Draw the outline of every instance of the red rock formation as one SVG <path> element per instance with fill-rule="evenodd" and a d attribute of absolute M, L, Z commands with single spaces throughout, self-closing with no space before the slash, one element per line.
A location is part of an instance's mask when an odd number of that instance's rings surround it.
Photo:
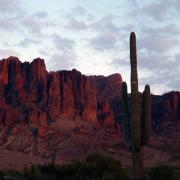
<path fill-rule="evenodd" d="M 91 76 L 89 77 L 94 84 L 97 90 L 97 112 L 97 116 L 100 122 L 102 122 L 106 124 L 115 124 L 118 120 L 118 122 L 121 121 L 121 99 L 120 95 L 121 93 L 121 89 L 122 79 L 120 74 L 114 74 L 107 77 L 101 76 Z"/>
<path fill-rule="evenodd" d="M 122 127 L 115 122 L 122 122 L 121 111 L 121 99 L 120 95 L 122 79 L 119 74 L 114 74 L 107 77 L 101 76 L 84 76 L 78 70 L 67 71 L 47 72 L 45 65 L 44 60 L 37 58 L 30 63 L 26 62 L 22 63 L 17 57 L 11 57 L 0 61 L 0 144 L 9 149 L 22 151 L 28 153 L 34 153 L 45 157 L 49 157 L 49 153 L 57 143 L 61 144 L 60 147 L 64 149 L 64 153 L 69 155 L 67 150 L 72 151 L 69 145 L 78 144 L 77 150 L 81 147 L 83 141 L 83 147 L 87 146 L 86 149 L 91 149 L 91 144 L 95 148 L 101 139 L 105 147 L 110 148 L 112 141 L 116 140 L 120 140 L 119 134 L 122 134 Z M 175 126 L 180 119 L 180 92 L 172 92 L 161 96 L 153 96 L 153 128 L 157 133 Z M 66 142 L 67 148 L 64 144 Z M 71 140 L 66 141 L 68 138 Z"/>
<path fill-rule="evenodd" d="M 170 130 L 171 128 L 175 128 L 179 122 L 180 118 L 180 92 L 177 92 L 173 91 L 160 96 L 153 96 L 153 127 L 156 132 L 159 133 L 161 132 Z"/>
<path fill-rule="evenodd" d="M 25 123 L 32 127 L 47 126 L 50 122 L 55 120 L 60 117 L 73 118 L 80 117 L 80 118 L 88 121 L 95 122 L 97 118 L 96 97 L 96 90 L 91 84 L 87 77 L 83 75 L 79 72 L 75 70 L 69 71 L 63 71 L 53 72 L 47 73 L 45 65 L 44 60 L 38 58 L 34 60 L 30 63 L 26 62 L 22 63 L 17 57 L 12 57 L 0 61 L 0 104 L 1 108 L 0 115 L 2 118 L 1 124 L 9 127 L 10 128 L 16 126 L 18 122 Z"/>

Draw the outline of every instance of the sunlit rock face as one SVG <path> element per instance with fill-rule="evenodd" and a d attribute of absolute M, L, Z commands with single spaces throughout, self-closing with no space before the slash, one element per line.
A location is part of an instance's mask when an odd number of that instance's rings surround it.
<path fill-rule="evenodd" d="M 120 91 L 122 79 L 118 73 L 107 77 L 101 76 L 88 76 L 82 75 L 78 70 L 66 71 L 48 72 L 43 59 L 38 58 L 33 60 L 31 63 L 27 62 L 21 62 L 17 57 L 10 57 L 0 61 L 0 144 L 9 149 L 14 150 L 23 151 L 23 152 L 43 155 L 48 157 L 48 152 L 52 152 L 51 146 L 48 145 L 49 141 L 48 140 L 51 136 L 51 142 L 58 141 L 66 139 L 68 135 L 74 137 L 73 135 L 77 133 L 83 133 L 82 137 L 87 136 L 83 132 L 92 133 L 90 136 L 95 137 L 95 133 L 100 127 L 104 126 L 111 127 L 113 132 L 109 136 L 118 135 L 120 129 L 116 123 L 117 116 L 120 119 Z M 81 125 L 81 123 L 86 123 L 86 125 Z"/>
<path fill-rule="evenodd" d="M 60 116 L 64 116 L 70 118 L 75 118 L 76 116 L 88 121 L 92 122 L 97 121 L 97 113 L 96 90 L 87 77 L 83 75 L 79 72 L 75 70 L 69 71 L 47 72 L 44 61 L 40 58 L 34 59 L 31 63 L 27 62 L 22 63 L 17 57 L 12 57 L 0 61 L 0 93 L 1 97 L 0 101 L 1 107 L 1 115 L 3 119 L 4 126 L 8 126 L 10 128 L 14 127 L 18 123 L 26 123 L 33 126 L 39 126 L 42 124 L 45 126 L 52 121 L 54 121 Z"/>
<path fill-rule="evenodd" d="M 0 61 L 0 145 L 7 149 L 19 151 L 29 154 L 33 154 L 45 157 L 50 158 L 55 148 L 58 148 L 59 157 L 64 157 L 71 159 L 94 150 L 99 146 L 109 152 L 118 153 L 121 148 L 123 136 L 122 119 L 121 89 L 122 79 L 120 74 L 115 74 L 108 76 L 87 76 L 83 75 L 78 71 L 74 69 L 70 71 L 64 71 L 48 72 L 43 59 L 38 58 L 33 60 L 31 63 L 27 62 L 21 62 L 17 57 L 10 57 Z M 180 92 L 172 92 L 159 96 L 152 95 L 152 113 L 153 131 L 158 134 L 171 130 L 174 132 L 180 121 Z"/>

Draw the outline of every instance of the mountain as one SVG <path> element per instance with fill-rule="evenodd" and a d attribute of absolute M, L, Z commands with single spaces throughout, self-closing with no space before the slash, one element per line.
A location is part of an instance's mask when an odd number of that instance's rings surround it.
<path fill-rule="evenodd" d="M 31 63 L 27 62 L 22 63 L 17 57 L 10 57 L 0 61 L 0 142 L 1 148 L 8 150 L 22 152 L 29 155 L 34 155 L 39 157 L 66 161 L 78 157 L 83 157 L 88 153 L 98 149 L 102 149 L 108 153 L 120 156 L 122 162 L 127 163 L 127 156 L 130 157 L 123 140 L 122 118 L 121 117 L 122 112 L 121 103 L 121 89 L 122 79 L 120 74 L 115 74 L 108 76 L 88 76 L 82 75 L 78 70 L 67 71 L 47 72 L 45 65 L 44 60 L 39 58 L 33 60 Z M 172 92 L 159 96 L 152 95 L 152 99 L 153 133 L 156 138 L 152 138 L 152 143 L 148 150 L 152 155 L 154 151 L 153 148 L 162 147 L 168 141 L 171 145 L 174 140 L 176 135 L 180 134 L 178 130 L 180 119 L 180 92 Z M 162 138 L 162 134 L 166 136 L 168 132 L 173 138 Z M 179 146 L 171 146 L 178 150 Z M 158 152 L 160 157 L 162 149 Z M 178 141 L 173 145 L 178 145 Z"/>

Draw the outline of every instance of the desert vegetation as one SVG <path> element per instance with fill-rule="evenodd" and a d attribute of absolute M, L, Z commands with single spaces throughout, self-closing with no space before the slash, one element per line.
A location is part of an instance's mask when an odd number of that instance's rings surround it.
<path fill-rule="evenodd" d="M 124 135 L 127 142 L 132 152 L 133 170 L 133 180 L 143 180 L 144 178 L 143 159 L 143 146 L 147 144 L 151 135 L 151 101 L 150 86 L 146 85 L 143 93 L 142 100 L 142 106 L 141 108 L 140 97 L 138 87 L 138 81 L 137 64 L 136 41 L 136 37 L 134 32 L 133 31 L 130 35 L 130 53 L 131 75 L 131 90 L 130 101 L 128 101 L 128 95 L 126 82 L 122 82 L 122 101 L 124 114 L 123 118 L 124 130 Z"/>
<path fill-rule="evenodd" d="M 62 165 L 55 165 L 51 164 L 43 165 L 32 165 L 31 167 L 25 168 L 21 171 L 13 170 L 14 169 L 4 171 L 0 171 L 0 179 L 5 180 L 33 180 L 128 180 L 132 179 L 131 169 L 122 167 L 120 161 L 116 160 L 109 156 L 102 154 L 98 152 L 95 152 L 87 156 L 86 160 L 75 160 L 70 163 Z M 153 180 L 180 180 L 180 168 L 163 165 L 159 165 L 145 170 L 146 172 L 146 179 Z"/>
<path fill-rule="evenodd" d="M 80 160 L 74 160 L 70 163 L 59 166 L 59 165 L 48 164 L 46 165 L 32 165 L 32 166 L 28 168 L 24 168 L 21 172 L 19 171 L 13 170 L 1 171 L 0 175 L 1 179 L 6 179 L 35 180 L 58 180 L 56 179 L 63 180 L 82 180 L 89 179 L 98 180 L 102 179 L 106 180 L 110 179 L 119 180 L 128 180 L 130 179 L 130 175 L 128 175 L 128 171 L 124 170 L 122 167 L 120 162 L 106 155 L 97 152 L 90 154 L 84 161 Z"/>

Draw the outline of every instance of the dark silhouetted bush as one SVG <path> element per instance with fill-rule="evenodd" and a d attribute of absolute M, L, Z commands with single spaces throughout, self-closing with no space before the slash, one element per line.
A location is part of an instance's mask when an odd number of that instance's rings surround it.
<path fill-rule="evenodd" d="M 2 179 L 5 177 L 10 179 L 27 180 L 130 180 L 130 178 L 125 171 L 125 170 L 122 169 L 121 164 L 118 160 L 115 160 L 108 156 L 98 153 L 94 153 L 89 155 L 85 161 L 75 160 L 68 164 L 60 165 L 62 166 L 54 165 L 50 164 L 42 166 L 38 165 L 33 165 L 29 168 L 23 168 L 25 169 L 21 172 L 13 170 L 9 171 L 5 171 L 1 173 L 3 178 Z"/>
<path fill-rule="evenodd" d="M 152 168 L 149 174 L 151 180 L 180 180 L 180 175 L 177 169 L 174 168 L 170 166 L 164 165 L 159 165 L 157 166 Z"/>

